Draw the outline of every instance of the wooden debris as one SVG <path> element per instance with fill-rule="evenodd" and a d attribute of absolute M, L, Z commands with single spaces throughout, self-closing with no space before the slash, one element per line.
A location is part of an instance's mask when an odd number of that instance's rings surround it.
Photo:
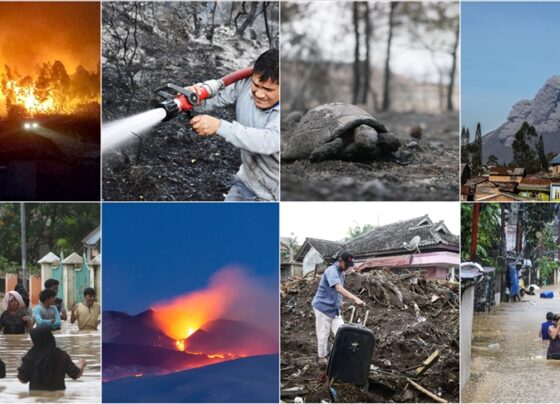
<path fill-rule="evenodd" d="M 417 383 L 408 378 L 407 377 L 407 381 L 414 387 L 421 392 L 425 394 L 431 398 L 435 401 L 441 403 L 447 403 L 449 402 L 439 397 L 426 389 Z"/>
<path fill-rule="evenodd" d="M 301 386 L 297 386 L 297 387 L 286 388 L 286 389 L 281 390 L 281 397 L 294 397 L 306 394 L 306 392 L 305 388 Z"/>
<path fill-rule="evenodd" d="M 417 377 L 423 374 L 424 373 L 436 362 L 440 355 L 440 351 L 436 350 L 423 362 L 423 366 L 419 367 L 416 371 L 416 375 Z"/>

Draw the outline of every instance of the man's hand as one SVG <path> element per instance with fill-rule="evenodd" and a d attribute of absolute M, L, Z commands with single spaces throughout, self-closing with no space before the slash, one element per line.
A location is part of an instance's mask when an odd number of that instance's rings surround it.
<path fill-rule="evenodd" d="M 364 301 L 357 297 L 354 300 L 354 301 L 356 304 L 357 305 L 363 307 L 366 305 Z"/>
<path fill-rule="evenodd" d="M 222 122 L 218 119 L 208 115 L 199 115 L 191 119 L 190 123 L 197 134 L 203 136 L 207 136 L 216 134 Z"/>

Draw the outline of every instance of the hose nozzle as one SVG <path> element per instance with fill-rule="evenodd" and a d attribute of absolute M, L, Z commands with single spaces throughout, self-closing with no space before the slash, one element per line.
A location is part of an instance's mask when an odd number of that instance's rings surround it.
<path fill-rule="evenodd" d="M 162 101 L 159 105 L 160 108 L 163 108 L 166 112 L 166 116 L 164 120 L 163 118 L 163 122 L 164 122 L 168 121 L 175 117 L 180 110 L 179 106 L 175 99 L 167 99 L 169 100 Z"/>

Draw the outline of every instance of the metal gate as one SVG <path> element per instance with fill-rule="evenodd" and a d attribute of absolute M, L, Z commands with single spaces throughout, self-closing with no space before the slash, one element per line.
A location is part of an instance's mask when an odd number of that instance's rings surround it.
<path fill-rule="evenodd" d="M 74 302 L 81 302 L 83 299 L 83 292 L 85 288 L 90 287 L 90 270 L 87 264 L 87 260 L 84 254 L 81 268 L 77 268 L 74 273 Z"/>

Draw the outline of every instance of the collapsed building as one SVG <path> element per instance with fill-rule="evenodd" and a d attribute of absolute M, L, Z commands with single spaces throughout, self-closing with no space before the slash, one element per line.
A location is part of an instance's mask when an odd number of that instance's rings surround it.
<path fill-rule="evenodd" d="M 434 222 L 427 215 L 375 228 L 347 242 L 338 242 L 308 237 L 294 255 L 289 256 L 291 264 L 282 267 L 294 273 L 282 275 L 281 302 L 281 397 L 284 402 L 442 402 L 459 401 L 459 283 L 454 281 L 459 264 L 459 241 L 442 222 Z M 374 334 L 376 340 L 366 387 L 334 381 L 331 387 L 326 381 L 326 370 L 318 364 L 314 316 L 311 303 L 320 281 L 320 275 L 342 250 L 348 250 L 354 255 L 357 271 L 346 273 L 345 287 L 365 302 L 369 313 L 366 325 Z M 342 315 L 348 321 L 353 306 L 345 303 Z M 357 322 L 362 323 L 365 316 L 364 311 L 358 311 Z"/>
<path fill-rule="evenodd" d="M 333 262 L 336 257 L 341 251 L 346 250 L 353 254 L 358 270 L 363 271 L 385 267 L 395 269 L 402 268 L 423 270 L 427 279 L 455 279 L 460 260 L 459 255 L 460 244 L 458 237 L 450 232 L 443 222 L 433 222 L 428 215 L 377 227 L 361 235 L 346 242 L 341 242 L 312 238 L 307 238 L 294 257 L 294 261 L 301 263 L 301 267 L 293 265 L 285 268 L 293 268 L 297 269 L 289 276 L 304 276 L 312 272 L 320 273 Z M 290 277 L 283 273 L 283 279 Z"/>

